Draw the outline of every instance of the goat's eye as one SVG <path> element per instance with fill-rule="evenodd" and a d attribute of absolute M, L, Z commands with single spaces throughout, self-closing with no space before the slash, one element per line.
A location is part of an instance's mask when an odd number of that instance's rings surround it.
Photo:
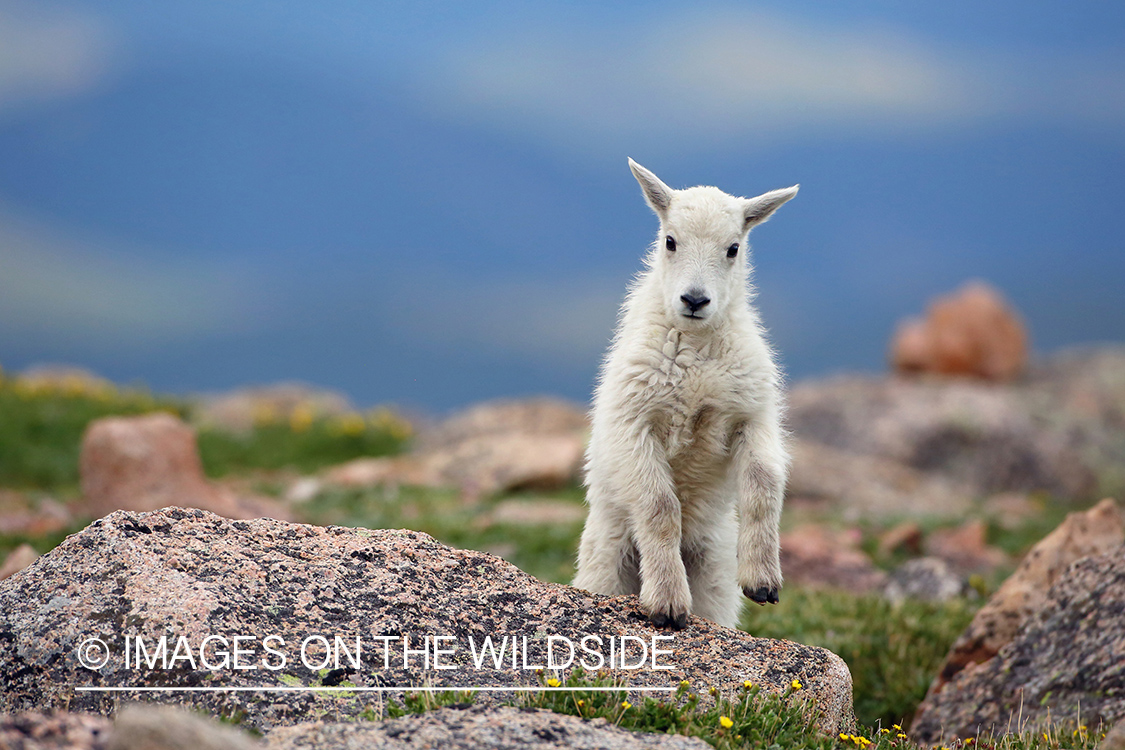
<path fill-rule="evenodd" d="M 673 252 L 676 250 L 676 240 L 670 235 L 666 235 L 666 247 L 668 251 Z"/>
<path fill-rule="evenodd" d="M 738 243 L 734 243 L 728 247 L 727 252 L 727 258 L 733 258 L 737 256 L 739 245 Z"/>

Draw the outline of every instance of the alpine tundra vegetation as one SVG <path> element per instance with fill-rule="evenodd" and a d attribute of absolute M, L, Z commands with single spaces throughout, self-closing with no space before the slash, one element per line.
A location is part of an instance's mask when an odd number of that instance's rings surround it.
<path fill-rule="evenodd" d="M 797 185 L 745 200 L 704 185 L 676 191 L 630 158 L 629 165 L 660 222 L 659 235 L 623 305 L 615 338 L 604 362 L 594 400 L 591 437 L 586 458 L 588 516 L 579 547 L 576 586 L 602 594 L 639 594 L 642 609 L 656 626 L 686 627 L 689 612 L 733 628 L 739 621 L 741 593 L 760 604 L 776 603 L 781 582 L 778 528 L 789 463 L 782 423 L 781 378 L 753 303 L 747 234 L 797 193 Z"/>

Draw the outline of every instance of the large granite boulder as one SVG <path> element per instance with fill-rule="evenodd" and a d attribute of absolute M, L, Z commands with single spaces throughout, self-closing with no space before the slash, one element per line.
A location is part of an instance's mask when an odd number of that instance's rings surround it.
<path fill-rule="evenodd" d="M 820 726 L 831 733 L 851 725 L 851 678 L 844 661 L 830 652 L 785 641 L 756 638 L 694 617 L 680 633 L 655 629 L 639 611 L 634 597 L 607 597 L 537 580 L 490 554 L 448 548 L 420 532 L 317 527 L 270 520 L 232 521 L 201 510 L 170 508 L 146 513 L 118 511 L 94 523 L 0 585 L 0 713 L 60 707 L 109 715 L 123 699 L 191 704 L 216 715 L 239 715 L 247 725 L 264 729 L 322 718 L 353 718 L 387 697 L 377 690 L 419 687 L 510 687 L 535 685 L 552 676 L 564 677 L 582 659 L 633 688 L 673 688 L 686 679 L 707 699 L 707 685 L 731 694 L 747 680 L 781 693 L 798 679 L 821 713 Z M 498 664 L 486 655 L 485 638 L 504 653 Z M 577 657 L 569 666 L 540 675 L 535 668 L 567 665 L 571 644 Z M 478 702 L 499 701 L 499 693 L 482 693 Z M 369 692 L 323 690 L 350 686 L 368 688 Z M 102 693 L 89 689 L 146 688 Z"/>
<path fill-rule="evenodd" d="M 938 377 L 848 376 L 799 383 L 791 390 L 788 423 L 796 439 L 789 499 L 829 502 L 847 517 L 902 515 L 962 517 L 977 499 L 999 493 L 1044 491 L 1063 500 L 1089 500 L 1116 494 L 1125 489 L 1125 475 L 1120 458 L 1125 452 L 1125 347 L 1065 351 L 1037 364 L 1019 381 L 1008 384 Z"/>
<path fill-rule="evenodd" d="M 1108 553 L 1125 542 L 1125 519 L 1112 499 L 1106 499 L 1088 511 L 1069 514 L 1062 524 L 1034 546 L 1024 558 L 1016 570 L 977 613 L 967 629 L 955 642 L 929 692 L 930 696 L 936 695 L 944 685 L 966 666 L 983 663 L 993 657 L 1017 635 L 1028 619 L 1049 604 L 1048 591 L 1073 563 L 1085 557 Z"/>
<path fill-rule="evenodd" d="M 1049 721 L 1080 721 L 1087 726 L 1112 725 L 1125 717 L 1125 544 L 1106 554 L 1083 558 L 1068 568 L 1048 590 L 1043 607 L 1024 622 L 1011 640 L 986 662 L 965 664 L 937 691 L 928 696 L 918 710 L 910 731 L 915 739 L 927 744 L 994 731 L 999 734 L 1010 727 L 1035 728 Z"/>

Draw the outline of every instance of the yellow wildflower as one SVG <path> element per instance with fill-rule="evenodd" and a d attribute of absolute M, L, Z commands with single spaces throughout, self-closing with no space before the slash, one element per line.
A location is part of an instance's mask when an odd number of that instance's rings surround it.
<path fill-rule="evenodd" d="M 734 723 L 731 719 L 726 716 L 720 716 L 719 721 L 720 725 L 725 729 L 730 729 Z"/>
<path fill-rule="evenodd" d="M 632 707 L 631 703 L 627 701 L 623 701 L 621 704 L 621 707 L 626 710 L 627 710 Z"/>
<path fill-rule="evenodd" d="M 261 401 L 254 403 L 252 409 L 254 422 L 256 426 L 262 426 L 272 424 L 276 422 L 278 418 L 278 410 L 274 405 L 268 402 Z"/>
<path fill-rule="evenodd" d="M 546 685 L 553 688 L 558 687 L 562 684 L 558 679 L 554 678 L 550 678 L 546 680 Z"/>
<path fill-rule="evenodd" d="M 747 690 L 751 689 L 753 687 L 753 683 L 749 680 L 745 680 L 743 684 L 743 688 Z"/>
<path fill-rule="evenodd" d="M 792 690 L 802 690 L 803 686 L 799 679 L 794 679 L 791 684 Z"/>
<path fill-rule="evenodd" d="M 366 423 L 364 419 L 361 415 L 353 413 L 348 413 L 339 416 L 336 420 L 336 427 L 343 435 L 354 437 L 362 434 L 366 428 Z"/>
<path fill-rule="evenodd" d="M 311 426 L 314 420 L 314 414 L 312 409 L 308 403 L 300 403 L 294 407 L 289 416 L 289 423 L 291 431 L 296 432 L 304 432 Z"/>

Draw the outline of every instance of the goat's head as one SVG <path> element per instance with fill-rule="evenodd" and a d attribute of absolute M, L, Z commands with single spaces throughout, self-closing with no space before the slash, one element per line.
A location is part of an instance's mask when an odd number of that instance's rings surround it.
<path fill-rule="evenodd" d="M 647 202 L 659 218 L 661 227 L 651 261 L 662 288 L 665 312 L 680 327 L 705 326 L 723 318 L 731 305 L 743 303 L 750 268 L 746 250 L 747 236 L 752 227 L 767 220 L 777 208 L 796 195 L 798 186 L 772 191 L 751 199 L 731 196 L 714 187 L 696 187 L 680 190 L 670 188 L 651 172 L 630 159 L 630 168 L 640 184 Z"/>

